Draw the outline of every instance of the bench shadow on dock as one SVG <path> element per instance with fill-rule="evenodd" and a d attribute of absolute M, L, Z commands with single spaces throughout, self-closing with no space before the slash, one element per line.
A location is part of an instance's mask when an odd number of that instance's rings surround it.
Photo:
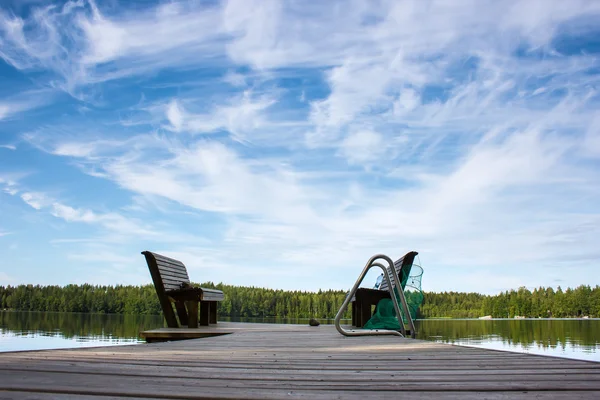
<path fill-rule="evenodd" d="M 196 339 L 212 337 L 232 334 L 236 332 L 249 331 L 269 331 L 273 328 L 280 329 L 280 325 L 272 324 L 246 323 L 224 322 L 219 322 L 218 324 L 206 326 L 200 326 L 197 328 L 189 328 L 184 326 L 180 328 L 172 328 L 164 327 L 140 332 L 140 337 L 144 339 L 149 343 Z M 293 329 L 297 329 L 298 325 L 290 325 Z"/>

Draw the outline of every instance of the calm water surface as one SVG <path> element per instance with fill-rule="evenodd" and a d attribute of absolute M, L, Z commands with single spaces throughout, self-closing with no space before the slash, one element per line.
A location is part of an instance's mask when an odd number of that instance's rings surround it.
<path fill-rule="evenodd" d="M 439 342 L 485 348 L 595 361 L 600 362 L 600 319 L 532 319 L 510 320 L 505 319 L 485 320 L 462 320 L 440 319 L 438 320 L 417 320 L 418 338 Z M 138 336 L 140 331 L 162 327 L 163 320 L 161 316 L 116 315 L 94 314 L 27 312 L 13 312 L 1 311 L 0 316 L 0 352 L 45 349 L 104 346 L 144 343 Z M 240 322 L 288 323 L 307 324 L 308 319 L 291 319 L 263 318 L 261 319 L 245 319 Z M 333 323 L 329 320 L 321 323 Z"/>

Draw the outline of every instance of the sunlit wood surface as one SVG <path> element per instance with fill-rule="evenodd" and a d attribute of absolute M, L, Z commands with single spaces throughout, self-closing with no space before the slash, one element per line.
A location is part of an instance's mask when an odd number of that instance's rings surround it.
<path fill-rule="evenodd" d="M 200 328 L 230 334 L 191 340 L 110 347 L 4 353 L 0 354 L 0 398 L 65 399 L 152 398 L 184 399 L 193 398 L 250 398 L 254 399 L 289 398 L 323 399 L 406 398 L 496 399 L 500 398 L 575 399 L 579 398 L 600 399 L 600 363 L 470 348 L 388 336 L 347 338 L 339 334 L 332 325 L 316 326 L 220 323 L 216 327 Z"/>

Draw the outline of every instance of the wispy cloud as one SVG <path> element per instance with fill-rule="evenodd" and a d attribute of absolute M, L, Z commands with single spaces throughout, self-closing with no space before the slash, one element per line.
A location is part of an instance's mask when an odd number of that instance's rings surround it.
<path fill-rule="evenodd" d="M 40 70 L 51 71 L 58 78 L 52 83 L 80 98 L 82 85 L 100 83 L 104 81 L 142 74 L 156 68 L 165 68 L 190 65 L 201 61 L 209 62 L 219 55 L 218 49 L 223 46 L 218 40 L 221 33 L 217 10 L 195 7 L 182 2 L 176 2 L 146 9 L 135 8 L 121 15 L 112 17 L 103 14 L 94 0 L 77 0 L 58 5 L 37 8 L 26 19 L 0 10 L 0 38 L 3 44 L 0 55 L 7 63 L 20 70 Z"/>
<path fill-rule="evenodd" d="M 26 174 L 16 173 L 0 173 L 0 183 L 4 192 L 12 196 L 13 196 L 19 193 L 18 186 L 18 181 Z"/>
<path fill-rule="evenodd" d="M 43 207 L 49 202 L 46 196 L 40 193 L 25 192 L 20 195 L 22 200 L 34 209 L 39 210 Z"/>
<path fill-rule="evenodd" d="M 156 235 L 157 233 L 142 226 L 134 221 L 116 213 L 97 214 L 90 210 L 84 209 L 77 209 L 60 203 L 54 202 L 52 206 L 51 214 L 68 222 L 78 222 L 90 224 L 97 224 L 105 228 L 110 231 L 123 235 L 152 236 Z"/>
<path fill-rule="evenodd" d="M 173 100 L 166 105 L 165 115 L 170 124 L 166 127 L 176 132 L 201 133 L 212 133 L 219 130 L 227 131 L 233 137 L 240 140 L 249 139 L 247 134 L 263 128 L 266 124 L 265 115 L 268 108 L 275 103 L 275 99 L 269 98 L 265 96 L 261 97 L 254 96 L 251 92 L 247 91 L 228 100 L 227 104 L 213 105 L 212 113 L 196 114 L 186 110 L 186 107 L 177 100 Z"/>
<path fill-rule="evenodd" d="M 45 105 L 51 101 L 53 97 L 52 91 L 46 90 L 30 90 L 18 95 L 14 95 L 0 99 L 0 122 L 14 118 L 16 116 L 25 112 Z M 5 145 L 1 147 L 10 148 Z"/>

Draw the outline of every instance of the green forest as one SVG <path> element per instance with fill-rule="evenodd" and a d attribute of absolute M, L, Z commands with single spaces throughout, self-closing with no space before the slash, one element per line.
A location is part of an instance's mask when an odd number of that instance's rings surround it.
<path fill-rule="evenodd" d="M 488 315 L 496 318 L 529 317 L 552 317 L 559 318 L 588 316 L 594 318 L 600 317 L 600 286 L 582 285 L 574 289 L 548 288 L 541 287 L 531 291 L 524 287 L 494 295 L 485 295 L 474 293 L 446 292 L 439 293 L 425 292 L 423 302 L 418 311 L 417 318 L 475 318 Z M 80 285 L 54 286 L 25 285 L 13 286 L 0 286 L 0 309 L 28 311 L 48 311 L 150 315 L 162 313 L 153 285 L 137 286 L 101 286 L 84 284 Z M 236 286 L 206 282 L 200 286 L 218 288 L 224 292 L 226 299 L 219 304 L 219 317 L 251 317 L 313 318 L 333 319 L 348 292 L 332 290 L 313 292 L 276 290 L 263 288 Z M 345 318 L 351 317 L 348 309 Z"/>

